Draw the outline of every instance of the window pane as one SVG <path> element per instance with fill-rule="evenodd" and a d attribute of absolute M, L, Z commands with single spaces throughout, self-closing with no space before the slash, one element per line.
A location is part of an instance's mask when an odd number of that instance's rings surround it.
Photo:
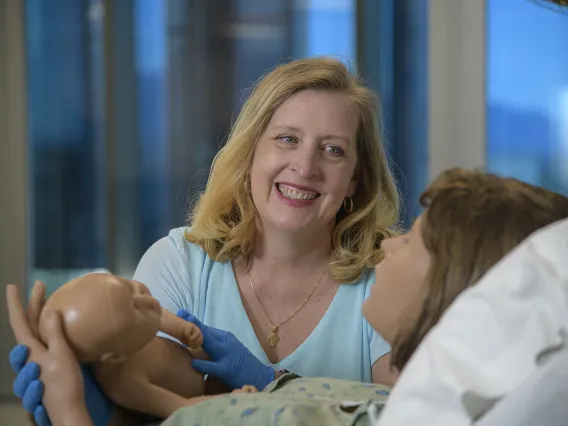
<path fill-rule="evenodd" d="M 384 133 L 397 180 L 402 191 L 403 217 L 403 225 L 409 226 L 422 210 L 418 202 L 418 198 L 428 182 L 427 98 L 428 6 L 428 0 L 361 0 L 359 13 L 361 26 L 358 30 L 360 37 L 358 50 L 361 56 L 359 60 L 363 77 L 379 93 L 382 103 L 384 122 Z"/>
<path fill-rule="evenodd" d="M 28 90 L 31 186 L 30 191 L 30 225 L 33 242 L 30 252 L 32 265 L 31 279 L 44 279 L 50 287 L 84 270 L 102 268 L 106 263 L 104 244 L 104 216 L 100 197 L 102 177 L 104 172 L 103 157 L 99 147 L 100 122 L 98 124 L 96 81 L 92 65 L 100 61 L 100 55 L 90 42 L 99 36 L 83 1 L 59 0 L 57 9 L 42 1 L 27 1 L 27 34 Z"/>
<path fill-rule="evenodd" d="M 335 57 L 351 65 L 355 60 L 356 37 L 355 0 L 295 0 L 294 18 L 295 34 L 293 49 L 294 57 L 307 57 L 323 55 Z"/>
<path fill-rule="evenodd" d="M 552 7 L 551 1 L 501 0 L 487 2 L 488 12 L 488 109 L 487 114 L 488 134 L 487 161 L 489 170 L 499 174 L 508 175 L 564 193 L 568 193 L 568 57 L 565 44 L 568 39 L 568 13 Z"/>

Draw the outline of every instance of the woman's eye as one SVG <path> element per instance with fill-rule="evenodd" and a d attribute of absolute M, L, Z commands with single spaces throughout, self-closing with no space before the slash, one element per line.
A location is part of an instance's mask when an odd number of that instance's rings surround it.
<path fill-rule="evenodd" d="M 286 135 L 282 136 L 276 137 L 278 138 L 276 139 L 285 143 L 289 144 L 297 142 L 297 139 L 293 136 L 289 136 Z"/>
<path fill-rule="evenodd" d="M 343 149 L 337 146 L 329 145 L 328 144 L 325 148 L 326 152 L 332 155 L 336 156 L 343 155 L 344 152 Z"/>

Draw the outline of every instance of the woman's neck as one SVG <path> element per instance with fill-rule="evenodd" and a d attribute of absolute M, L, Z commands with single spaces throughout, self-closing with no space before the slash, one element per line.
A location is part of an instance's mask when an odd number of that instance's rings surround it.
<path fill-rule="evenodd" d="M 252 263 L 252 267 L 258 275 L 277 277 L 284 275 L 289 277 L 298 274 L 304 275 L 308 271 L 314 273 L 322 272 L 324 267 L 331 260 L 332 244 L 332 231 L 327 229 L 321 229 L 316 232 L 297 234 L 291 234 L 272 229 L 259 229 L 258 227 L 255 233 L 255 240 Z"/>

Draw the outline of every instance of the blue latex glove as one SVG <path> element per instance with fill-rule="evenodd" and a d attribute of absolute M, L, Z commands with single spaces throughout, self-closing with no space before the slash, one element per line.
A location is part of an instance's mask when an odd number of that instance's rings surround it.
<path fill-rule="evenodd" d="M 252 354 L 232 333 L 204 325 L 194 316 L 183 310 L 179 310 L 177 316 L 198 326 L 203 335 L 203 349 L 209 356 L 211 360 L 193 360 L 192 365 L 195 370 L 218 378 L 226 384 L 231 390 L 240 388 L 246 385 L 252 385 L 262 391 L 275 377 L 275 371 L 270 367 L 265 365 Z"/>
<path fill-rule="evenodd" d="M 29 355 L 29 349 L 23 345 L 17 345 L 11 351 L 9 355 L 9 361 L 12 369 L 18 374 L 13 384 L 13 389 L 14 393 L 17 397 L 22 399 L 22 403 L 25 410 L 33 415 L 35 421 L 38 426 L 52 426 L 46 409 L 42 404 L 44 385 L 39 379 L 40 375 L 40 368 L 38 364 L 32 362 L 28 363 L 26 362 Z M 88 366 L 82 365 L 81 369 L 83 373 L 85 396 L 87 408 L 91 418 L 95 426 L 106 426 L 109 424 L 113 409 L 113 405 L 110 401 L 104 394 L 96 382 Z"/>

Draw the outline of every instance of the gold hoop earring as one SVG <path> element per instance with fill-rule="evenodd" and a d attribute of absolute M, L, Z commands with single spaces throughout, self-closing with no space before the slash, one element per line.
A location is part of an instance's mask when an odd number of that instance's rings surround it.
<path fill-rule="evenodd" d="M 343 205 L 344 209 L 347 213 L 351 213 L 353 210 L 354 204 L 353 206 L 353 201 L 351 197 L 346 197 L 343 202 Z"/>

